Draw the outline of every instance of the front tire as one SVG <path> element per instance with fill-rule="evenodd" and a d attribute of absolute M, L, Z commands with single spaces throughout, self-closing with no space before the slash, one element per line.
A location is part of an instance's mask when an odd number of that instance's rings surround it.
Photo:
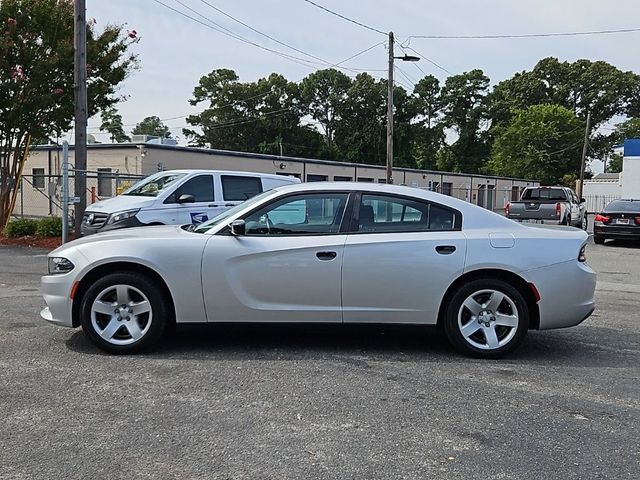
<path fill-rule="evenodd" d="M 463 285 L 450 300 L 445 313 L 444 322 L 444 329 L 448 339 L 455 349 L 470 356 L 493 359 L 502 357 L 515 349 L 525 339 L 529 326 L 529 310 L 523 295 L 513 286 L 501 280 L 493 279 L 478 279 Z"/>
<path fill-rule="evenodd" d="M 80 311 L 81 315 L 80 322 L 85 333 L 90 340 L 101 349 L 110 353 L 121 354 L 138 353 L 156 344 L 165 332 L 170 321 L 170 308 L 162 293 L 161 288 L 153 281 L 146 276 L 131 271 L 106 275 L 98 280 L 87 290 L 82 299 Z"/>

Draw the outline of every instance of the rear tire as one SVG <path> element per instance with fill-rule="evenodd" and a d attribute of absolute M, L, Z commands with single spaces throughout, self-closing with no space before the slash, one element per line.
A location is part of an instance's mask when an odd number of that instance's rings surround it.
<path fill-rule="evenodd" d="M 581 229 L 585 231 L 589 230 L 588 229 L 588 219 L 586 214 L 582 217 L 581 224 Z"/>
<path fill-rule="evenodd" d="M 501 280 L 493 279 L 478 279 L 463 285 L 450 300 L 444 316 L 444 330 L 448 339 L 455 349 L 465 354 L 479 358 L 496 359 L 504 356 L 514 350 L 524 339 L 528 331 L 530 318 L 528 305 L 522 294 L 515 287 Z"/>
<path fill-rule="evenodd" d="M 597 244 L 601 245 L 605 243 L 605 238 L 601 236 L 595 236 L 594 234 L 594 243 Z"/>
<path fill-rule="evenodd" d="M 144 275 L 131 272 L 124 272 L 106 275 L 91 285 L 82 298 L 80 312 L 80 322 L 84 332 L 91 341 L 102 350 L 116 354 L 129 354 L 138 353 L 155 345 L 163 335 L 171 321 L 171 309 L 159 285 Z"/>

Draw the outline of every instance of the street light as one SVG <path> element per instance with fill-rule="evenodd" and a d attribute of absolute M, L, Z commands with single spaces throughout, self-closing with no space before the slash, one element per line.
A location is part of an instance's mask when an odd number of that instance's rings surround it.
<path fill-rule="evenodd" d="M 402 56 L 394 57 L 394 36 L 393 32 L 389 32 L 389 59 L 388 82 L 387 115 L 387 145 L 386 168 L 386 184 L 393 184 L 392 170 L 393 168 L 393 85 L 394 59 L 398 59 L 404 61 L 415 62 L 420 60 L 419 57 L 406 54 Z"/>

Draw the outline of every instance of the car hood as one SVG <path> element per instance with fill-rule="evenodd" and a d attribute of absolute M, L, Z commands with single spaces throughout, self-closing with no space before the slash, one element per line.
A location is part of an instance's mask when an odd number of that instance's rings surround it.
<path fill-rule="evenodd" d="M 98 212 L 110 214 L 133 209 L 143 208 L 147 208 L 154 204 L 157 199 L 156 197 L 132 196 L 124 195 L 120 195 L 115 197 L 103 200 L 87 206 L 86 212 Z"/>
<path fill-rule="evenodd" d="M 94 234 L 71 241 L 59 247 L 51 253 L 58 253 L 64 249 L 87 246 L 104 242 L 121 241 L 130 241 L 142 239 L 150 240 L 153 239 L 162 239 L 167 240 L 174 238 L 182 237 L 185 235 L 204 235 L 185 231 L 179 226 L 174 225 L 166 226 L 149 226 L 118 229 Z"/>

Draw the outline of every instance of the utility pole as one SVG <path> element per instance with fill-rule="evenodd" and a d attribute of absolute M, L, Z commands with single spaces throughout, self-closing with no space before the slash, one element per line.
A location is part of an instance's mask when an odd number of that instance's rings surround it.
<path fill-rule="evenodd" d="M 386 184 L 393 184 L 393 102 L 393 92 L 394 56 L 394 36 L 393 32 L 389 32 L 389 44 L 388 49 L 389 53 L 388 74 L 388 86 L 387 109 L 387 141 L 386 164 Z"/>
<path fill-rule="evenodd" d="M 584 140 L 581 162 L 580 175 L 580 179 L 578 195 L 580 201 L 583 197 L 583 187 L 585 164 L 588 144 L 591 116 L 590 112 L 588 112 L 587 116 Z"/>
<path fill-rule="evenodd" d="M 62 170 L 63 174 L 62 185 L 62 244 L 67 243 L 69 238 L 68 232 L 69 228 L 69 216 L 68 212 L 69 196 L 68 174 L 69 158 L 69 146 L 66 140 L 63 143 L 63 159 Z"/>
<path fill-rule="evenodd" d="M 75 118 L 74 173 L 75 177 L 74 188 L 74 196 L 79 200 L 75 205 L 75 235 L 79 238 L 83 214 L 86 207 L 86 186 L 87 152 L 86 140 L 87 126 L 87 90 L 86 67 L 86 0 L 74 0 L 74 19 L 75 23 L 74 34 L 74 90 Z"/>

